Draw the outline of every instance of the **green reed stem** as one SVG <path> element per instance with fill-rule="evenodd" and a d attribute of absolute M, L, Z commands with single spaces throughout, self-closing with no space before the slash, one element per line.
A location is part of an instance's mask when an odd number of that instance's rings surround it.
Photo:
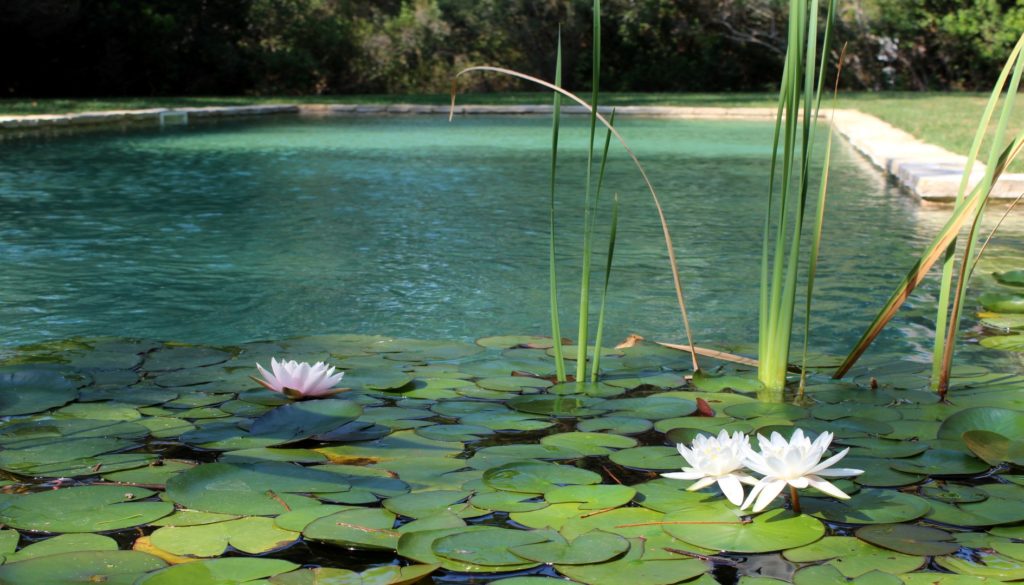
<path fill-rule="evenodd" d="M 549 244 L 549 289 L 552 336 L 557 382 L 565 382 L 567 378 L 561 338 L 558 302 L 556 264 L 556 231 L 555 223 L 556 215 L 555 206 L 558 145 L 559 141 L 562 95 L 556 91 L 553 98 L 553 110 L 550 185 L 549 230 L 550 237 Z M 562 81 L 562 55 L 561 30 L 559 29 L 554 85 L 560 86 Z"/>

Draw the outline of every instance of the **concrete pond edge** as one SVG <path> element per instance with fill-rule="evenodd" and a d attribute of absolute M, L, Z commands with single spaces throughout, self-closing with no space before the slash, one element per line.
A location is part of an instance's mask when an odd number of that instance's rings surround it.
<path fill-rule="evenodd" d="M 838 110 L 833 114 L 823 111 L 823 117 L 834 116 L 835 130 L 848 140 L 853 147 L 910 193 L 924 202 L 948 203 L 954 201 L 967 161 L 966 157 L 925 142 L 873 116 L 854 110 Z M 266 105 L 139 109 L 40 115 L 0 115 L 0 136 L 66 129 L 79 130 L 87 127 L 175 125 L 187 124 L 192 120 L 287 114 L 309 116 L 356 115 L 448 115 L 450 106 L 401 104 L 384 105 L 324 104 L 275 104 Z M 616 106 L 617 115 L 649 116 L 682 119 L 774 119 L 776 110 L 771 108 L 684 107 L 666 106 Z M 455 115 L 510 115 L 551 114 L 551 105 L 455 105 Z M 1024 192 L 1024 174 L 1005 174 L 997 183 L 991 195 L 992 199 L 1011 200 Z M 972 172 L 972 184 L 984 177 L 985 165 L 976 162 Z M 562 108 L 566 114 L 585 114 L 586 110 L 578 105 Z"/>

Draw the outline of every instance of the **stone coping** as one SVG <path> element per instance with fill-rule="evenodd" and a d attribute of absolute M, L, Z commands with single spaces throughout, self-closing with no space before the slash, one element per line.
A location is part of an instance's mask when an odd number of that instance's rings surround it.
<path fill-rule="evenodd" d="M 952 202 L 955 198 L 967 158 L 925 142 L 873 116 L 854 110 L 837 110 L 834 115 L 835 128 L 851 145 L 913 195 L 926 202 Z M 283 104 L 277 105 L 225 106 L 102 111 L 47 115 L 22 115 L 0 116 L 0 131 L 58 129 L 76 127 L 145 124 L 184 124 L 191 118 L 203 119 L 276 114 L 298 114 L 303 116 L 417 114 L 448 115 L 450 107 L 446 105 L 426 105 Z M 777 111 L 773 108 L 677 107 L 670 106 L 616 106 L 617 115 L 659 116 L 686 119 L 774 119 Z M 551 105 L 455 105 L 454 113 L 459 115 L 530 114 L 551 114 Z M 993 199 L 1014 199 L 1024 191 L 1024 174 L 1005 174 L 990 194 Z M 986 166 L 977 162 L 971 177 L 974 183 L 982 178 Z M 581 106 L 565 106 L 563 112 L 570 115 L 587 113 Z M 602 107 L 601 112 L 608 112 L 611 108 Z"/>

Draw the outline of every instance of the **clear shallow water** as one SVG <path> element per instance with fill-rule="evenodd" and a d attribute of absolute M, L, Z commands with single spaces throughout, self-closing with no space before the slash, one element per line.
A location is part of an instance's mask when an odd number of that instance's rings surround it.
<path fill-rule="evenodd" d="M 549 120 L 529 117 L 397 118 L 280 119 L 176 129 L 10 141 L 0 147 L 0 341 L 7 346 L 55 338 L 113 335 L 227 344 L 250 340 L 333 332 L 373 333 L 428 338 L 471 338 L 498 333 L 547 332 L 547 205 Z M 697 342 L 709 346 L 755 344 L 758 265 L 771 127 L 768 123 L 623 119 L 619 126 L 646 166 L 666 208 L 680 259 Z M 847 350 L 948 212 L 918 207 L 840 140 L 834 166 L 812 342 L 821 351 L 838 353 Z M 609 166 L 604 200 L 619 192 L 622 206 L 606 338 L 613 342 L 631 332 L 662 340 L 683 339 L 656 213 L 636 172 L 621 152 Z M 563 141 L 559 208 L 563 330 L 574 335 L 586 120 L 572 118 Z M 930 344 L 931 288 L 925 285 L 880 346 L 922 359 Z M 1003 270 L 1018 257 L 1024 225 L 1011 219 L 991 250 Z M 983 273 L 976 288 L 989 286 Z"/>

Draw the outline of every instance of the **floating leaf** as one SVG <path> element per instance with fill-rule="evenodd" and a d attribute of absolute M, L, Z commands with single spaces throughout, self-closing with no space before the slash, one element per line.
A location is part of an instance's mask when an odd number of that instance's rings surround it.
<path fill-rule="evenodd" d="M 515 546 L 510 546 L 508 550 L 514 554 L 527 560 L 550 564 L 571 565 L 581 565 L 605 562 L 624 553 L 631 547 L 629 541 L 622 537 L 611 533 L 600 531 L 593 531 L 582 535 L 570 542 L 559 536 L 556 540 Z"/>
<path fill-rule="evenodd" d="M 168 566 L 164 561 L 154 556 L 140 552 L 115 550 L 111 551 L 87 551 L 53 554 L 0 566 L 0 583 L 13 584 L 78 585 L 84 583 L 103 583 L 107 585 L 131 585 L 144 574 Z M 194 585 L 201 585 L 197 580 Z"/>
<path fill-rule="evenodd" d="M 556 569 L 561 573 L 577 581 L 591 585 L 621 585 L 625 577 L 631 585 L 668 585 L 689 580 L 708 571 L 710 567 L 705 561 L 689 558 L 647 560 L 643 559 L 644 544 L 642 539 L 631 540 L 631 548 L 624 557 L 615 561 L 597 564 L 581 565 L 556 565 Z"/>
<path fill-rule="evenodd" d="M 930 511 L 930 505 L 925 499 L 901 492 L 872 489 L 865 489 L 848 500 L 842 500 L 815 498 L 802 498 L 801 501 L 805 512 L 827 521 L 851 524 L 889 524 L 909 521 L 922 517 Z"/>
<path fill-rule="evenodd" d="M 35 413 L 64 405 L 74 399 L 77 395 L 76 385 L 60 374 L 46 370 L 6 370 L 0 370 L 0 416 L 9 416 Z"/>
<path fill-rule="evenodd" d="M 512 553 L 510 549 L 527 545 L 550 541 L 552 535 L 545 531 L 533 531 L 513 530 L 495 527 L 484 527 L 484 529 L 466 533 L 453 534 L 439 538 L 433 542 L 432 549 L 435 555 L 456 561 L 471 564 L 497 568 L 501 567 L 523 565 L 524 558 Z"/>
<path fill-rule="evenodd" d="M 988 407 L 972 407 L 960 411 L 952 415 L 943 422 L 938 430 L 938 438 L 959 440 L 965 432 L 977 430 L 989 431 L 1000 434 L 1009 439 L 1024 440 L 1024 417 L 1020 412 L 1004 408 Z"/>
<path fill-rule="evenodd" d="M 350 485 L 340 476 L 326 472 L 285 463 L 268 462 L 252 464 L 236 464 L 214 463 L 201 465 L 172 477 L 167 483 L 166 496 L 177 504 L 193 509 L 214 512 L 245 515 L 276 515 L 295 508 L 317 505 L 318 501 L 294 494 L 313 492 L 336 492 L 348 490 Z"/>
<path fill-rule="evenodd" d="M 65 533 L 111 531 L 148 523 L 173 512 L 173 505 L 169 503 L 137 501 L 150 497 L 155 492 L 135 487 L 107 486 L 80 486 L 40 492 L 14 497 L 0 501 L 0 522 L 14 528 L 36 531 Z"/>
<path fill-rule="evenodd" d="M 912 555 L 885 549 L 853 537 L 837 536 L 828 536 L 808 545 L 783 551 L 783 556 L 791 562 L 800 563 L 828 561 L 827 565 L 834 567 L 846 578 L 856 578 L 876 570 L 886 573 L 895 574 L 910 572 L 923 566 L 926 559 L 922 556 Z"/>
<path fill-rule="evenodd" d="M 294 570 L 299 566 L 285 560 L 256 558 L 223 558 L 219 559 L 204 560 L 175 565 L 148 575 L 138 580 L 135 585 L 241 585 L 249 582 Z"/>
<path fill-rule="evenodd" d="M 990 292 L 980 295 L 979 300 L 987 311 L 1001 313 L 1024 313 L 1024 295 L 1013 293 L 1003 293 Z"/>
<path fill-rule="evenodd" d="M 752 521 L 743 520 L 739 511 L 720 500 L 712 502 L 686 505 L 665 516 L 663 529 L 669 534 L 684 541 L 707 548 L 739 553 L 761 553 L 787 549 L 805 545 L 817 540 L 824 535 L 825 529 L 821 522 L 807 515 L 795 515 L 782 509 L 773 509 L 754 517 Z"/>
<path fill-rule="evenodd" d="M 290 545 L 298 539 L 300 533 L 284 530 L 276 526 L 271 518 L 249 517 L 229 521 L 185 527 L 168 526 L 158 529 L 150 535 L 150 540 L 153 545 L 172 554 L 200 557 L 211 557 L 223 555 L 229 546 L 242 552 L 255 555 L 265 553 Z"/>
<path fill-rule="evenodd" d="M 250 430 L 254 436 L 274 438 L 273 444 L 283 444 L 301 440 L 330 431 L 358 418 L 363 411 L 359 405 L 348 400 L 328 399 L 321 399 L 286 404 L 273 409 L 254 421 Z"/>
<path fill-rule="evenodd" d="M 325 541 L 336 545 L 356 548 L 392 550 L 396 548 L 400 533 L 394 529 L 396 515 L 386 510 L 377 508 L 356 508 L 338 512 L 315 520 L 305 527 L 302 534 L 308 539 Z"/>
<path fill-rule="evenodd" d="M 861 527 L 855 532 L 858 538 L 884 548 L 910 555 L 934 556 L 953 553 L 959 550 L 959 544 L 954 541 L 951 533 L 935 528 L 906 524 L 882 524 Z"/>
<path fill-rule="evenodd" d="M 1020 466 L 1024 466 L 1024 440 L 1011 440 L 998 433 L 984 430 L 976 430 L 964 433 L 962 438 L 969 449 L 976 455 L 990 465 L 995 466 L 1008 462 Z"/>

